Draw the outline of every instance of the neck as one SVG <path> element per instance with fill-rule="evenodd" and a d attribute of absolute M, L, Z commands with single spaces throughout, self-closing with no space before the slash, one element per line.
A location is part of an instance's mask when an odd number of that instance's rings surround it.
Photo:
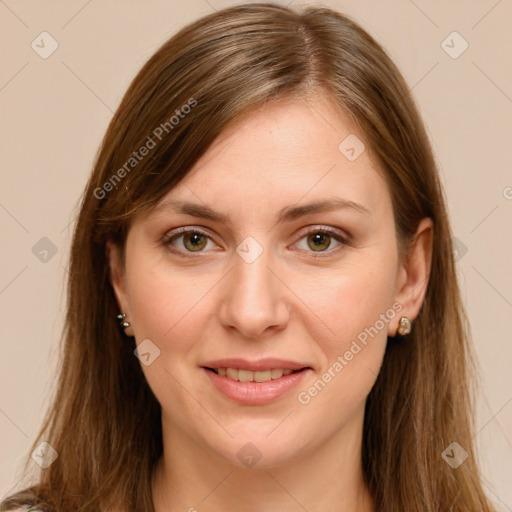
<path fill-rule="evenodd" d="M 242 468 L 230 463 L 207 447 L 203 446 L 163 417 L 162 422 L 164 447 L 163 454 L 155 469 L 153 483 L 153 497 L 156 512 L 178 512 L 189 511 L 258 512 L 265 510 L 295 511 L 300 510 L 330 512 L 342 510 L 353 512 L 373 512 L 374 508 L 370 493 L 364 481 L 361 459 L 362 435 L 362 415 L 320 446 L 314 446 L 277 467 L 261 467 L 257 464 L 251 468 Z"/>

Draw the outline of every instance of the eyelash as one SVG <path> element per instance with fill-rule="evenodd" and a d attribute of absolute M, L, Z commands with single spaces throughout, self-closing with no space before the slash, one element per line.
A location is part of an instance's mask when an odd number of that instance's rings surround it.
<path fill-rule="evenodd" d="M 348 244 L 348 238 L 343 235 L 337 229 L 327 226 L 322 226 L 324 227 L 312 229 L 302 234 L 298 241 L 300 241 L 310 235 L 315 234 L 326 234 L 338 241 L 342 246 L 334 250 L 326 249 L 322 251 L 306 251 L 304 252 L 309 253 L 307 257 L 315 259 L 329 256 L 342 250 L 344 245 Z M 168 248 L 172 253 L 192 258 L 197 257 L 193 251 L 185 251 L 179 250 L 172 246 L 172 242 L 173 242 L 182 236 L 189 233 L 199 234 L 211 240 L 211 236 L 200 228 L 177 228 L 171 233 L 166 235 L 162 240 L 162 244 Z M 197 251 L 198 256 L 205 251 Z"/>

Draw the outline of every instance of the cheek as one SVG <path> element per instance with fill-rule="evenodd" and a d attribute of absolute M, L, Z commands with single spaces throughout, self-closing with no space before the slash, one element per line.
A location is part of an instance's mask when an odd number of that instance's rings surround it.
<path fill-rule="evenodd" d="M 165 256 L 156 256 L 142 253 L 134 257 L 127 267 L 131 313 L 137 341 L 148 338 L 154 341 L 162 350 L 169 351 L 184 350 L 196 341 L 201 331 L 201 319 L 207 316 L 206 309 L 209 303 L 209 290 L 213 288 L 217 278 L 214 273 L 206 273 L 197 280 L 190 269 L 171 267 L 165 260 Z"/>
<path fill-rule="evenodd" d="M 385 339 L 387 335 L 389 322 L 392 318 L 388 318 L 384 325 L 378 320 L 391 308 L 395 286 L 395 275 L 392 259 L 370 258 L 363 258 L 355 264 L 347 263 L 339 271 L 326 273 L 309 280 L 304 280 L 302 284 L 303 296 L 306 296 L 306 290 L 309 289 L 309 301 L 313 311 L 318 312 L 318 317 L 323 321 L 318 323 L 329 328 L 330 336 L 320 336 L 321 331 L 317 331 L 318 339 L 323 339 L 324 349 L 332 358 L 332 351 L 339 351 L 359 335 L 376 324 L 381 336 Z M 364 338 L 364 333 L 360 338 Z"/>
<path fill-rule="evenodd" d="M 392 307 L 395 285 L 395 265 L 392 248 L 387 252 L 382 250 L 370 252 L 364 257 L 360 254 L 356 255 L 335 273 L 315 280 L 316 290 L 324 291 L 310 296 L 314 302 L 313 310 L 317 311 L 322 321 L 310 325 L 310 332 L 322 353 L 322 365 L 313 386 L 301 390 L 298 400 L 309 413 L 327 414 L 334 426 L 347 421 L 350 414 L 362 406 L 378 375 L 386 347 L 389 325 L 397 313 Z M 324 329 L 326 324 L 330 330 Z"/>
<path fill-rule="evenodd" d="M 142 370 L 149 385 L 166 414 L 170 414 L 176 424 L 182 424 L 186 419 L 198 415 L 197 405 L 183 389 L 186 382 L 190 382 L 189 367 L 194 362 L 193 351 L 204 332 L 202 319 L 207 318 L 208 296 L 204 296 L 214 284 L 202 278 L 199 286 L 191 273 L 172 269 L 161 259 L 140 256 L 134 258 L 127 266 L 127 274 L 129 286 L 130 304 L 137 346 L 147 339 L 155 344 L 160 352 L 149 365 L 142 365 Z"/>
<path fill-rule="evenodd" d="M 359 276 L 351 276 L 343 281 L 341 289 L 337 290 L 334 299 L 338 305 L 335 318 L 337 331 L 351 338 L 355 338 L 366 329 L 374 326 L 379 319 L 381 314 L 385 314 L 391 305 L 393 287 L 391 281 L 386 281 L 386 275 L 374 275 L 369 272 Z M 377 327 L 387 335 L 387 330 L 379 323 Z"/>
<path fill-rule="evenodd" d="M 183 303 L 183 291 L 178 294 L 177 290 L 179 289 L 175 280 L 165 279 L 165 276 L 158 277 L 154 271 L 150 271 L 143 277 L 134 275 L 130 292 L 132 315 L 136 337 L 150 338 L 160 345 L 164 335 L 178 320 L 179 308 L 175 305 Z"/>
<path fill-rule="evenodd" d="M 389 324 L 397 313 L 392 308 L 393 284 L 386 271 L 374 273 L 369 270 L 346 273 L 331 281 L 321 302 L 317 302 L 316 306 L 322 315 L 322 319 L 332 332 L 326 334 L 326 330 L 317 324 L 311 329 L 314 338 L 322 353 L 322 366 L 315 377 L 315 380 L 299 391 L 296 399 L 309 417 L 323 417 L 328 431 L 333 432 L 349 420 L 351 416 L 364 407 L 365 401 L 373 386 L 378 375 L 386 347 Z"/>

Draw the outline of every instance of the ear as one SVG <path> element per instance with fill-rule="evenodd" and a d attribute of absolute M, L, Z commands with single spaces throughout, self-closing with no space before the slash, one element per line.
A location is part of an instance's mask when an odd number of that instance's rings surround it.
<path fill-rule="evenodd" d="M 105 247 L 106 258 L 109 264 L 109 279 L 115 295 L 119 311 L 126 314 L 126 320 L 130 323 L 130 311 L 128 298 L 126 290 L 126 280 L 124 266 L 123 264 L 119 247 L 110 240 L 108 240 Z M 123 330 L 127 335 L 132 336 L 132 328 L 131 326 Z"/>
<path fill-rule="evenodd" d="M 407 316 L 411 322 L 417 318 L 424 300 L 430 277 L 433 241 L 433 221 L 429 218 L 425 218 L 420 221 L 416 232 L 405 256 L 404 261 L 400 262 L 397 277 L 395 301 L 399 302 L 403 307 L 396 319 L 393 331 L 388 335 L 395 336 L 400 316 Z"/>

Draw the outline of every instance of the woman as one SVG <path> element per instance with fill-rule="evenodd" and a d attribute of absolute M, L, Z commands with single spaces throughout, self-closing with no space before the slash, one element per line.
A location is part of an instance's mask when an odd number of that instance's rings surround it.
<path fill-rule="evenodd" d="M 270 4 L 252 4 L 219 11 L 184 28 L 160 48 L 135 78 L 110 124 L 82 200 L 72 246 L 63 360 L 56 396 L 33 449 L 41 467 L 39 483 L 3 501 L 2 511 L 31 506 L 50 511 L 304 510 L 399 511 L 494 511 L 483 492 L 471 442 L 470 359 L 469 332 L 457 285 L 446 206 L 428 138 L 404 79 L 381 47 L 351 19 L 326 8 L 310 7 L 301 12 Z"/>

